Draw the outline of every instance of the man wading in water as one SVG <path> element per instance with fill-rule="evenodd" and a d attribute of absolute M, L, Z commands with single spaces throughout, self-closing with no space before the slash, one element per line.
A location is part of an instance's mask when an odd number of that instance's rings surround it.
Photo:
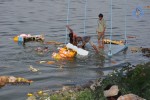
<path fill-rule="evenodd" d="M 80 37 L 82 36 L 77 36 L 69 26 L 67 25 L 66 27 L 68 28 L 69 32 L 70 43 L 76 46 L 84 49 L 87 42 L 88 43 L 89 42 L 90 44 L 94 49 L 98 54 L 98 50 L 97 47 L 93 44 L 94 43 L 90 41 L 91 36 L 90 38 L 90 36 L 86 36 Z M 81 45 L 78 44 L 81 42 Z"/>

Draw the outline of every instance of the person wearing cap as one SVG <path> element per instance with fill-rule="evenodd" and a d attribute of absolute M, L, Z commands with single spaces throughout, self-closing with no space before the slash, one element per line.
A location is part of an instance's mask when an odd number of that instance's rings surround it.
<path fill-rule="evenodd" d="M 90 41 L 91 37 L 90 36 L 86 36 L 80 37 L 82 36 L 77 36 L 76 33 L 72 32 L 74 31 L 68 26 L 70 25 L 65 26 L 68 28 L 69 32 L 70 43 L 74 45 L 84 49 L 87 42 L 88 43 L 89 41 L 89 43 L 94 49 L 98 54 L 98 49 L 97 48 L 92 41 Z M 78 44 L 81 43 L 81 45 Z"/>
<path fill-rule="evenodd" d="M 98 42 L 99 48 L 104 48 L 104 40 L 103 42 L 104 38 L 104 35 L 106 27 L 106 22 L 103 17 L 103 14 L 100 13 L 98 16 L 99 17 L 98 24 L 96 31 L 96 32 L 98 35 Z"/>
<path fill-rule="evenodd" d="M 117 85 L 108 85 L 104 90 L 104 95 L 107 99 L 108 100 L 147 100 L 145 99 L 144 99 L 134 94 L 129 93 L 131 94 L 121 95 L 121 92 L 119 90 Z"/>

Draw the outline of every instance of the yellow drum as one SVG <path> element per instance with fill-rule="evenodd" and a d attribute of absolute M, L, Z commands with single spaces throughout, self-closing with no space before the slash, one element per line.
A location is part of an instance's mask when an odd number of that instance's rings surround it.
<path fill-rule="evenodd" d="M 12 39 L 16 42 L 18 42 L 18 36 L 16 36 Z"/>

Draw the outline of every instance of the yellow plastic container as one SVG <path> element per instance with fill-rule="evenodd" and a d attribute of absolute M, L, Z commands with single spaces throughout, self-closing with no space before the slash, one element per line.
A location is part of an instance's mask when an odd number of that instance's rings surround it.
<path fill-rule="evenodd" d="M 18 36 L 16 36 L 12 39 L 16 42 L 18 42 Z"/>

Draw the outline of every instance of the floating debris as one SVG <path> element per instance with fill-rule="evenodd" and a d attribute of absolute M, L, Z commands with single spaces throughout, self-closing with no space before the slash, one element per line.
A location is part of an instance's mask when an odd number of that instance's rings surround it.
<path fill-rule="evenodd" d="M 130 48 L 130 49 L 132 53 L 141 52 L 143 53 L 143 56 L 150 57 L 150 48 L 146 48 L 140 47 L 141 48 L 135 47 L 134 47 Z"/>
<path fill-rule="evenodd" d="M 61 48 L 60 48 L 58 53 L 54 52 L 52 54 L 52 58 L 54 58 L 56 60 L 69 59 L 67 60 L 72 59 L 76 56 L 77 52 L 71 49 L 69 49 L 65 47 Z"/>
<path fill-rule="evenodd" d="M 53 41 L 47 41 L 49 42 L 45 42 L 45 44 L 49 44 L 58 45 L 64 44 L 64 43 Z"/>
<path fill-rule="evenodd" d="M 21 34 L 17 36 L 16 36 L 13 38 L 14 42 L 23 42 L 24 43 L 32 41 L 43 42 L 44 42 L 44 36 L 42 35 L 35 35 L 25 34 Z"/>
<path fill-rule="evenodd" d="M 114 61 L 111 61 L 112 64 L 116 64 L 118 62 Z"/>
<path fill-rule="evenodd" d="M 111 44 L 109 43 L 114 44 L 115 44 L 118 45 L 116 44 L 123 45 L 124 43 L 124 41 L 120 40 L 115 40 L 105 39 L 103 40 L 105 44 Z"/>
<path fill-rule="evenodd" d="M 55 64 L 55 61 L 47 61 L 46 64 Z"/>
<path fill-rule="evenodd" d="M 25 78 L 12 76 L 0 76 L 0 87 L 2 87 L 6 85 L 6 84 L 13 85 L 26 85 L 26 84 L 30 85 L 30 83 L 34 82 L 31 80 L 29 80 Z"/>
<path fill-rule="evenodd" d="M 30 71 L 34 72 L 38 72 L 40 70 L 35 68 L 31 65 L 30 64 L 29 69 Z"/>
<path fill-rule="evenodd" d="M 143 8 L 150 8 L 150 6 L 146 6 Z"/>
<path fill-rule="evenodd" d="M 44 61 L 37 61 L 37 63 L 42 64 L 55 64 L 55 61 L 46 61 L 42 60 Z"/>
<path fill-rule="evenodd" d="M 40 64 L 48 62 L 46 61 L 39 61 Z"/>
<path fill-rule="evenodd" d="M 141 48 L 141 50 L 143 54 L 143 56 L 150 57 L 150 48 Z"/>
<path fill-rule="evenodd" d="M 33 82 L 32 80 L 29 80 L 25 78 L 20 77 L 16 77 L 16 80 L 13 82 L 8 82 L 11 84 L 15 84 L 13 85 L 18 84 L 24 84 L 28 83 L 29 84 Z"/>
<path fill-rule="evenodd" d="M 140 52 L 141 50 L 141 48 L 137 47 L 131 47 L 130 49 L 132 53 Z"/>
<path fill-rule="evenodd" d="M 127 36 L 127 38 L 136 38 L 136 36 Z"/>
<path fill-rule="evenodd" d="M 46 52 L 50 51 L 49 50 L 47 46 L 46 47 L 42 48 L 44 47 L 39 47 L 35 48 L 35 51 L 40 52 L 44 52 L 42 53 Z"/>

